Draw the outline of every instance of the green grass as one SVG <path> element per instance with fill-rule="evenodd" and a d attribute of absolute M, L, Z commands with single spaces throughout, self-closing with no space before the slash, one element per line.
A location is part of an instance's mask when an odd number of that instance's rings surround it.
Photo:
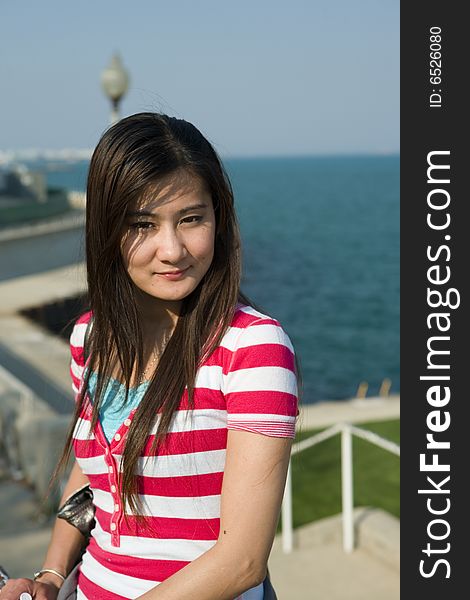
<path fill-rule="evenodd" d="M 292 457 L 293 505 L 293 518 L 295 527 L 326 517 L 341 513 L 341 461 L 340 434 L 333 437 L 314 446 Z M 371 506 L 383 509 L 398 517 L 400 516 L 399 469 L 399 457 L 369 442 L 353 436 L 354 492 L 354 506 Z M 399 443 L 400 425 L 399 420 L 392 420 L 362 424 L 358 426 L 372 431 L 389 440 Z M 296 437 L 296 441 L 309 437 L 321 430 L 303 431 Z"/>

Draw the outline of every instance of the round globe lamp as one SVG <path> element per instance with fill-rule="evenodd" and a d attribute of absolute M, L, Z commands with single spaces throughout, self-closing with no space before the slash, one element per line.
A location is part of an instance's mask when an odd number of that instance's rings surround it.
<path fill-rule="evenodd" d="M 127 71 L 126 71 L 118 54 L 114 54 L 108 67 L 103 70 L 101 77 L 101 82 L 103 90 L 112 103 L 111 116 L 110 120 L 112 125 L 119 120 L 119 105 L 121 100 L 127 91 L 129 84 L 129 76 Z"/>

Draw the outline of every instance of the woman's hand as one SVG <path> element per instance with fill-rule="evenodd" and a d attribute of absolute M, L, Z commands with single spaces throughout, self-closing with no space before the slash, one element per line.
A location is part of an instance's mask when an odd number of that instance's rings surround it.
<path fill-rule="evenodd" d="M 30 579 L 22 578 L 17 579 L 9 579 L 5 585 L 0 591 L 0 600 L 19 600 L 22 593 L 26 592 L 30 594 L 34 600 L 56 600 L 59 590 L 59 586 L 50 581 L 34 581 Z"/>

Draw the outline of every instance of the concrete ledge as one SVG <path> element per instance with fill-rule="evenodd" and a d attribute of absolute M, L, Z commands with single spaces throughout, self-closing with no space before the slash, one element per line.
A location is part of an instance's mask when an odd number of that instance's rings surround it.
<path fill-rule="evenodd" d="M 12 315 L 17 311 L 81 294 L 86 291 L 86 271 L 84 262 L 75 264 L 32 275 L 28 275 L 0 282 L 0 294 L 2 301 L 1 314 Z"/>
<path fill-rule="evenodd" d="M 355 547 L 363 550 L 398 572 L 400 567 L 400 523 L 399 519 L 381 509 L 369 507 L 359 507 L 354 510 Z M 340 514 L 319 520 L 309 524 L 294 529 L 294 549 L 304 550 L 329 544 L 342 545 L 342 515 Z"/>
<path fill-rule="evenodd" d="M 53 473 L 64 446 L 67 432 L 70 425 L 70 416 L 48 415 L 37 415 L 25 413 L 19 416 L 15 423 L 16 435 L 18 441 L 20 464 L 26 481 L 33 486 L 41 502 L 47 497 L 45 509 L 54 509 L 59 501 L 60 489 L 54 491 L 52 495 L 48 495 L 50 479 Z"/>
<path fill-rule="evenodd" d="M 0 373 L 0 452 L 4 465 L 4 471 L 15 480 L 21 480 L 33 489 L 39 502 L 41 511 L 47 513 L 56 509 L 62 492 L 64 480 L 67 476 L 68 469 L 53 490 L 49 494 L 49 483 L 53 472 L 63 449 L 67 433 L 71 420 L 71 414 L 59 415 L 20 382 L 15 382 L 15 378 L 2 369 Z"/>
<path fill-rule="evenodd" d="M 85 214 L 84 210 L 85 204 L 85 199 L 80 195 L 80 191 L 67 195 L 67 202 L 73 210 L 67 213 L 64 213 L 56 217 L 52 217 L 45 220 L 22 225 L 13 225 L 0 231 L 0 243 L 35 236 L 39 236 L 60 231 L 80 228 L 84 227 L 85 221 Z"/>
<path fill-rule="evenodd" d="M 11 577 L 29 577 L 42 563 L 50 538 L 53 519 L 46 519 L 41 513 L 33 490 L 23 482 L 14 482 L 0 479 L 0 562 L 6 569 Z"/>
<path fill-rule="evenodd" d="M 302 405 L 300 408 L 300 413 L 298 421 L 298 429 L 301 431 L 327 427 L 340 422 L 356 423 L 397 419 L 400 417 L 400 395 L 392 395 L 385 397 L 370 397 L 358 399 L 354 398 L 349 400 L 333 401 L 324 401 L 309 405 Z"/>
<path fill-rule="evenodd" d="M 53 411 L 43 402 L 34 396 L 26 387 L 21 385 L 16 389 L 12 384 L 13 378 L 6 371 L 0 367 L 0 449 L 3 453 L 9 467 L 10 473 L 14 478 L 23 476 L 23 464 L 20 453 L 20 448 L 18 438 L 18 434 L 16 426 L 20 415 L 26 414 L 45 415 L 49 417 L 54 415 Z"/>
<path fill-rule="evenodd" d="M 59 412 L 73 412 L 74 405 L 71 381 L 69 372 L 70 362 L 70 351 L 68 343 L 64 340 L 53 335 L 20 315 L 0 315 L 0 353 L 5 367 L 34 391 L 37 396 L 44 399 L 52 407 Z M 51 387 L 56 388 L 62 397 L 64 406 L 62 411 L 51 399 Z M 28 373 L 30 368 L 35 371 L 37 382 L 33 383 Z M 24 363 L 24 367 L 15 368 L 13 363 L 19 363 Z"/>
<path fill-rule="evenodd" d="M 398 600 L 400 596 L 400 573 L 359 544 L 351 553 L 344 552 L 342 545 L 341 514 L 297 528 L 293 541 L 297 542 L 292 553 L 286 554 L 282 551 L 281 535 L 276 536 L 268 564 L 273 584 L 280 600 L 304 600 L 312 598 L 322 600 Z M 356 509 L 356 517 L 360 517 L 364 511 L 369 511 L 374 509 Z M 357 527 L 361 528 L 360 521 Z"/>
<path fill-rule="evenodd" d="M 362 513 L 358 513 L 357 519 L 355 521 L 357 540 L 358 546 L 364 548 L 365 550 L 389 565 L 392 568 L 399 571 L 400 567 L 400 523 L 399 519 L 383 510 L 375 508 L 365 508 Z"/>
<path fill-rule="evenodd" d="M 18 408 L 21 402 L 21 397 L 19 393 L 13 390 L 4 390 L 0 392 L 0 447 L 8 465 L 10 472 L 13 476 L 21 476 L 21 465 L 15 427 L 15 423 L 18 416 Z"/>

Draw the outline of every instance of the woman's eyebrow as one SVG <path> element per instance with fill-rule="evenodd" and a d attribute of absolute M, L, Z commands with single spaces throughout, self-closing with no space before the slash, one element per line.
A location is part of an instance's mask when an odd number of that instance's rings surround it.
<path fill-rule="evenodd" d="M 182 215 L 192 211 L 195 210 L 199 210 L 207 208 L 208 205 L 205 203 L 198 203 L 186 207 L 177 211 L 177 215 Z"/>
<path fill-rule="evenodd" d="M 177 215 L 180 216 L 192 211 L 197 210 L 205 209 L 209 206 L 205 203 L 197 203 L 199 204 L 194 204 L 181 209 L 176 212 Z M 132 211 L 128 211 L 125 216 L 132 217 L 143 217 L 141 216 L 149 217 L 153 217 L 158 216 L 154 212 L 147 210 L 143 209 L 143 210 Z"/>

